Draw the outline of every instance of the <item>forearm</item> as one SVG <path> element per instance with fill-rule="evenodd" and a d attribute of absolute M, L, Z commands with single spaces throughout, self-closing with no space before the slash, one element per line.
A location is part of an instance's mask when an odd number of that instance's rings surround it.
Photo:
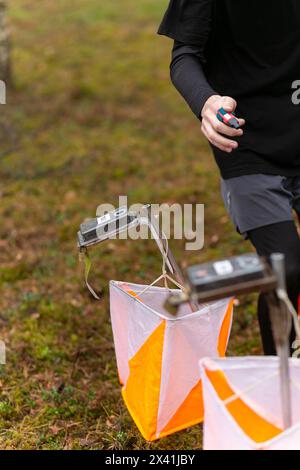
<path fill-rule="evenodd" d="M 198 48 L 194 46 L 188 46 L 175 40 L 172 52 L 172 60 L 170 66 L 170 72 L 172 83 L 188 104 L 195 115 L 199 118 L 203 107 L 208 98 L 218 94 L 213 89 L 208 82 L 203 69 L 202 62 L 203 59 Z"/>
<path fill-rule="evenodd" d="M 237 103 L 232 97 L 223 96 L 211 87 L 205 75 L 205 62 L 211 58 L 207 55 L 210 53 L 209 40 L 211 38 L 212 24 L 215 18 L 216 6 L 217 2 L 213 0 L 170 0 L 169 5 L 157 33 L 170 37 L 174 42 L 172 53 L 172 61 L 170 66 L 171 78 L 174 85 L 190 107 L 197 118 L 201 118 L 201 130 L 210 143 L 221 150 L 229 153 L 238 146 L 238 142 L 233 137 L 240 137 L 243 133 L 243 129 L 235 129 L 219 121 L 217 117 L 218 109 L 223 108 L 230 113 L 236 109 Z M 238 118 L 240 127 L 246 123 L 243 119 Z"/>

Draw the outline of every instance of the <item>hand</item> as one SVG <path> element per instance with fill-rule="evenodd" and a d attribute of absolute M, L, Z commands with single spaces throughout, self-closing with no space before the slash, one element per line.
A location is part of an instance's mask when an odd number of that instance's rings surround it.
<path fill-rule="evenodd" d="M 202 122 L 201 130 L 210 143 L 221 150 L 230 153 L 238 147 L 238 143 L 224 136 L 235 137 L 239 137 L 243 135 L 243 129 L 234 129 L 219 121 L 216 115 L 219 109 L 222 108 L 231 113 L 235 111 L 237 104 L 233 98 L 229 97 L 222 97 L 218 95 L 212 95 L 206 102 L 201 112 Z M 239 123 L 242 127 L 245 123 L 245 120 L 238 118 Z"/>

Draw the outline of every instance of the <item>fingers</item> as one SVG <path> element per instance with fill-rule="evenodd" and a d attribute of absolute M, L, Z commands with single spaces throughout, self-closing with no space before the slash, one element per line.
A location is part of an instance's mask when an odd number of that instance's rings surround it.
<path fill-rule="evenodd" d="M 234 148 L 235 150 L 238 146 L 238 143 L 225 137 L 224 137 L 216 131 L 208 121 L 203 121 L 202 124 L 202 131 L 207 138 L 212 144 L 213 145 L 224 151 L 228 153 L 231 153 Z"/>
<path fill-rule="evenodd" d="M 230 112 L 234 112 L 237 106 L 237 103 L 233 98 L 225 96 L 226 97 L 222 97 L 223 105 L 222 107 L 227 111 Z"/>
<path fill-rule="evenodd" d="M 246 122 L 245 120 L 241 118 L 237 118 L 238 121 L 240 126 L 244 126 Z"/>
<path fill-rule="evenodd" d="M 202 111 L 202 131 L 208 140 L 215 146 L 224 151 L 229 153 L 238 147 L 238 143 L 226 137 L 239 137 L 243 135 L 243 129 L 234 129 L 218 120 L 217 115 L 218 109 L 223 108 L 229 112 L 234 112 L 237 106 L 237 102 L 232 98 L 227 96 L 223 97 L 219 96 L 214 96 L 208 99 Z M 244 119 L 237 118 L 241 127 L 246 123 Z"/>
<path fill-rule="evenodd" d="M 243 135 L 243 131 L 242 129 L 238 129 L 232 128 L 218 120 L 218 118 L 212 113 L 210 114 L 209 115 L 209 120 L 211 125 L 215 131 L 221 134 L 232 137 L 238 137 Z"/>

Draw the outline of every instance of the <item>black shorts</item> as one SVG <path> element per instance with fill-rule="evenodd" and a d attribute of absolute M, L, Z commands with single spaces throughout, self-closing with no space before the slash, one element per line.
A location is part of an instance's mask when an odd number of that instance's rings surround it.
<path fill-rule="evenodd" d="M 221 190 L 226 208 L 238 232 L 248 239 L 247 232 L 260 227 L 276 223 L 293 220 L 293 209 L 300 215 L 300 176 L 292 177 L 286 177 L 277 175 L 261 174 L 252 174 L 221 180 Z"/>

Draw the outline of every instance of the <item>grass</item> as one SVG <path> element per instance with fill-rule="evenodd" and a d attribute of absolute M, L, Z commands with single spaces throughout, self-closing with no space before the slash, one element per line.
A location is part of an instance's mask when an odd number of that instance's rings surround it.
<path fill-rule="evenodd" d="M 184 253 L 185 262 L 191 263 L 250 250 L 234 231 L 221 202 L 217 169 L 207 145 L 201 136 L 198 124 L 170 84 L 168 74 L 170 41 L 156 36 L 155 32 L 167 2 L 159 0 L 124 0 L 118 2 L 91 0 L 68 0 L 52 1 L 14 0 L 9 12 L 13 45 L 14 89 L 10 91 L 7 106 L 0 109 L 8 131 L 1 138 L 0 193 L 1 197 L 0 256 L 0 337 L 7 345 L 7 364 L 0 369 L 0 448 L 9 449 L 196 449 L 201 447 L 201 425 L 151 444 L 143 440 L 128 414 L 120 395 L 109 316 L 107 288 L 109 279 L 149 282 L 160 272 L 160 259 L 153 242 L 119 242 L 94 249 L 94 282 L 105 287 L 103 302 L 99 303 L 92 300 L 84 286 L 82 270 L 78 264 L 76 246 L 76 232 L 83 219 L 93 215 L 98 204 L 105 202 L 117 205 L 119 195 L 127 194 L 130 203 L 145 202 L 206 203 L 205 249 L 198 253 Z M 254 299 L 250 296 L 237 310 L 228 354 L 257 354 L 261 353 Z M 172 246 L 178 258 L 183 258 L 183 244 L 175 241 Z"/>

